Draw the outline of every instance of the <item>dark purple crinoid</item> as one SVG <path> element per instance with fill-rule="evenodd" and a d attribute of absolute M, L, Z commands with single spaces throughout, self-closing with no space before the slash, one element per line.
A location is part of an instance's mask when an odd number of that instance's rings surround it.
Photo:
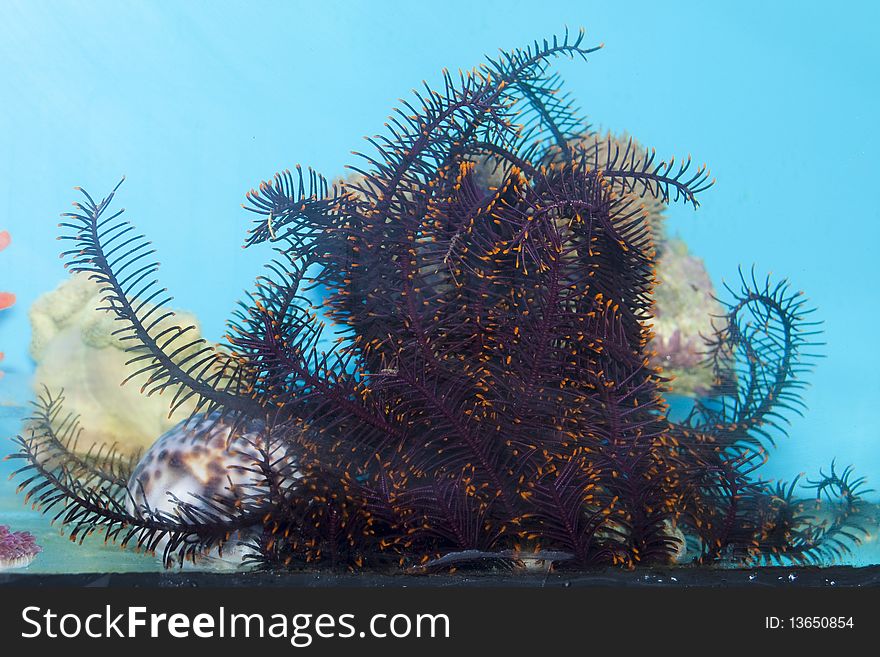
<path fill-rule="evenodd" d="M 11 532 L 9 527 L 5 525 L 0 525 L 0 569 L 20 568 L 29 565 L 42 549 L 36 542 L 35 537 L 28 532 Z"/>
<path fill-rule="evenodd" d="M 426 89 L 394 113 L 351 180 L 332 187 L 314 172 L 284 172 L 249 193 L 247 208 L 257 215 L 246 244 L 273 243 L 278 255 L 236 313 L 224 349 L 189 340 L 186 327 L 167 329 L 164 290 L 155 283 L 153 250 L 110 205 L 115 192 L 99 202 L 88 195 L 64 221 L 68 266 L 97 280 L 130 348 L 133 373 L 149 374 L 146 394 L 168 391 L 173 407 L 195 398 L 199 418 L 232 423 L 242 435 L 260 425 L 248 484 L 160 510 L 147 503 L 126 507 L 138 483 L 111 452 L 81 456 L 67 449 L 78 424 L 61 419 L 59 398 L 46 394 L 20 447 L 31 492 L 57 514 L 76 539 L 100 528 L 112 539 L 163 551 L 169 563 L 217 548 L 249 528 L 251 560 L 260 566 L 445 569 L 470 565 L 517 568 L 535 557 L 569 568 L 666 563 L 673 559 L 818 562 L 841 555 L 857 537 L 860 481 L 833 469 L 813 485 L 836 503 L 830 522 L 814 521 L 791 486 L 774 488 L 756 477 L 785 409 L 796 409 L 814 329 L 802 298 L 786 285 L 744 277 L 707 352 L 717 386 L 683 423 L 666 415 L 663 372 L 650 366 L 655 255 L 644 200 L 697 204 L 697 196 L 710 186 L 705 168 L 658 159 L 652 150 L 607 144 L 575 112 L 547 64 L 552 58 L 589 56 L 581 33 L 515 50 L 457 77 L 445 72 L 440 90 Z M 339 328 L 336 345 L 325 350 L 319 311 Z M 316 287 L 326 292 L 318 309 L 305 296 Z"/>

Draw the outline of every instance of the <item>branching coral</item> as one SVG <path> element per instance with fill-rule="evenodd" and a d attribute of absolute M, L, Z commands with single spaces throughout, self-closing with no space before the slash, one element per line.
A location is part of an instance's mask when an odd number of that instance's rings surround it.
<path fill-rule="evenodd" d="M 285 171 L 248 194 L 247 209 L 257 215 L 246 244 L 274 243 L 278 255 L 231 323 L 226 350 L 188 339 L 186 328 L 174 327 L 157 283 L 151 248 L 110 205 L 116 192 L 97 202 L 87 194 L 65 221 L 68 265 L 101 285 L 105 309 L 117 319 L 147 394 L 173 390 L 172 408 L 193 399 L 196 426 L 221 425 L 251 453 L 247 481 L 161 509 L 143 501 L 141 476 L 110 461 L 72 455 L 45 415 L 57 412 L 57 397 L 47 397 L 29 436 L 20 438 L 29 494 L 57 514 L 77 538 L 96 530 L 152 551 L 161 546 L 169 564 L 221 546 L 247 527 L 253 532 L 249 561 L 264 567 L 443 568 L 493 564 L 511 568 L 539 558 L 563 567 L 665 563 L 680 556 L 685 536 L 699 561 L 768 560 L 784 554 L 800 562 L 817 561 L 857 538 L 858 481 L 833 473 L 818 484 L 820 492 L 836 491 L 848 507 L 837 525 L 823 529 L 800 512 L 791 487 L 777 490 L 753 477 L 783 409 L 795 406 L 812 334 L 803 300 L 782 285 L 749 281 L 738 291 L 710 348 L 716 390 L 684 423 L 672 423 L 665 414 L 663 373 L 649 364 L 656 257 L 648 208 L 655 202 L 690 202 L 711 185 L 705 168 L 665 161 L 630 141 L 616 144 L 590 132 L 562 94 L 547 62 L 557 56 L 588 57 L 582 32 L 515 50 L 457 77 L 445 72 L 441 92 L 426 89 L 394 114 L 351 180 L 331 187 L 316 172 Z M 324 352 L 317 346 L 326 327 L 318 310 L 338 328 L 336 347 Z M 315 286 L 327 292 L 318 309 L 304 295 Z"/>
<path fill-rule="evenodd" d="M 718 302 L 714 288 L 702 260 L 689 253 L 687 246 L 680 238 L 665 238 L 657 264 L 657 274 L 660 284 L 655 290 L 652 326 L 654 337 L 650 346 L 656 353 L 651 362 L 663 368 L 664 372 L 672 381 L 670 387 L 674 393 L 702 397 L 712 389 L 713 376 L 711 369 L 702 366 L 706 350 L 704 336 L 711 335 L 720 327 L 724 313 L 722 305 Z"/>

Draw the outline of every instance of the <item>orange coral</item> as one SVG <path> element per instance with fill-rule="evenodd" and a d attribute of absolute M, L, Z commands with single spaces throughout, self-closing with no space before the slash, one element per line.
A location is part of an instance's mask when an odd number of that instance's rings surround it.
<path fill-rule="evenodd" d="M 0 310 L 6 309 L 14 304 L 16 299 L 14 294 L 7 292 L 0 292 Z M 0 231 L 0 251 L 4 250 L 11 242 L 11 238 L 8 231 Z M 3 360 L 3 353 L 0 351 L 0 360 Z"/>

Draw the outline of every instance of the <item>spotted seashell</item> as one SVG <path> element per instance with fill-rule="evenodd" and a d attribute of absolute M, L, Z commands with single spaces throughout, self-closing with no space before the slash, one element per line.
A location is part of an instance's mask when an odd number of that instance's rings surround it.
<path fill-rule="evenodd" d="M 184 502 L 196 508 L 211 509 L 208 499 L 232 501 L 254 492 L 254 486 L 263 486 L 263 478 L 255 470 L 257 462 L 264 460 L 266 448 L 265 427 L 261 421 L 250 421 L 231 435 L 233 427 L 231 421 L 212 414 L 181 423 L 161 436 L 142 457 L 129 479 L 130 498 L 127 503 L 128 512 L 162 512 L 173 515 L 179 514 L 179 503 Z M 221 553 L 215 550 L 202 556 L 217 565 L 238 565 L 244 555 L 243 544 L 262 528 L 258 523 L 251 532 L 238 531 L 224 547 Z M 291 478 L 298 477 L 295 458 L 281 441 L 274 441 L 269 455 L 276 468 L 285 469 Z M 164 541 L 155 547 L 158 554 L 164 549 Z"/>

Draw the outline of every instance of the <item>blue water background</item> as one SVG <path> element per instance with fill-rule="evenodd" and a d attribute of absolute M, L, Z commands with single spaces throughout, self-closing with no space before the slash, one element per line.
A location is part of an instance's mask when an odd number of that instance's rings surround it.
<path fill-rule="evenodd" d="M 58 214 L 68 208 L 78 184 L 100 196 L 127 174 L 119 203 L 156 244 L 163 262 L 162 280 L 176 296 L 175 306 L 196 312 L 208 337 L 218 340 L 235 301 L 256 275 L 268 252 L 240 248 L 249 217 L 240 207 L 245 192 L 280 169 L 303 162 L 334 178 L 364 145 L 360 137 L 379 131 L 393 103 L 424 79 L 437 81 L 441 68 L 472 67 L 486 54 L 584 25 L 590 42 L 607 44 L 586 63 L 560 62 L 559 69 L 595 126 L 629 132 L 662 155 L 692 156 L 709 163 L 719 183 L 702 197 L 702 209 L 672 208 L 670 224 L 706 262 L 716 284 L 735 278 L 739 264 L 788 277 L 813 300 L 825 322 L 826 348 L 805 397 L 809 413 L 795 421 L 765 470 L 766 476 L 788 478 L 802 471 L 812 474 L 832 460 L 854 464 L 880 488 L 877 325 L 880 314 L 876 287 L 880 233 L 876 184 L 880 106 L 876 72 L 880 63 L 880 2 L 757 2 L 460 2 L 49 2 L 1 0 L 0 5 L 0 227 L 11 231 L 14 244 L 0 256 L 0 288 L 16 292 L 19 305 L 0 316 L 0 347 L 6 353 L 5 370 L 29 373 L 27 306 L 65 278 L 55 239 Z"/>

